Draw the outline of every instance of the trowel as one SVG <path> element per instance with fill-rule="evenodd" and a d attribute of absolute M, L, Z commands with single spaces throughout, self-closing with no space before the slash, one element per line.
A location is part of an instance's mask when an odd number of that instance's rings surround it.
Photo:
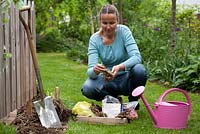
<path fill-rule="evenodd" d="M 52 100 L 51 96 L 49 96 L 45 97 L 43 89 L 42 81 L 38 64 L 38 61 L 36 55 L 36 51 L 34 45 L 34 41 L 31 32 L 30 27 L 31 25 L 29 24 L 30 22 L 28 19 L 28 23 L 29 22 L 27 25 L 26 23 L 22 16 L 21 12 L 24 11 L 28 10 L 28 18 L 30 18 L 30 14 L 31 10 L 30 7 L 25 7 L 24 9 L 20 9 L 19 16 L 20 20 L 22 23 L 26 31 L 28 40 L 31 53 L 33 61 L 35 71 L 37 79 L 39 89 L 38 91 L 40 96 L 40 100 L 36 101 L 33 102 L 37 113 L 39 117 L 40 121 L 42 125 L 43 126 L 47 128 L 58 128 L 62 127 L 60 120 L 55 109 L 55 107 Z"/>

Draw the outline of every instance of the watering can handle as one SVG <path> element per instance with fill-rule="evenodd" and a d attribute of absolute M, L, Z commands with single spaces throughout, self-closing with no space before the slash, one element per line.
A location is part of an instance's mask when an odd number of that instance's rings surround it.
<path fill-rule="evenodd" d="M 166 90 L 160 97 L 158 101 L 158 103 L 161 103 L 162 102 L 164 97 L 171 92 L 174 92 L 175 91 L 183 93 L 185 96 L 189 105 L 189 109 L 187 110 L 189 110 L 188 119 L 190 117 L 191 107 L 191 101 L 190 97 L 187 92 L 181 89 L 177 88 L 171 88 L 167 90 Z"/>

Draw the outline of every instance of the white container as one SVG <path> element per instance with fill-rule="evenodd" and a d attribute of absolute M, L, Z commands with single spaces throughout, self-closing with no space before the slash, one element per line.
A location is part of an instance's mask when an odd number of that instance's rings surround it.
<path fill-rule="evenodd" d="M 106 114 L 108 116 L 106 117 L 115 118 L 121 111 L 121 104 L 119 103 L 102 103 L 102 112 Z"/>

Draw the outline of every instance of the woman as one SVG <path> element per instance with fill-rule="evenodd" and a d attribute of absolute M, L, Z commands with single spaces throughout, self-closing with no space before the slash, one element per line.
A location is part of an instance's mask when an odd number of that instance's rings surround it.
<path fill-rule="evenodd" d="M 133 101 L 137 101 L 140 97 L 133 97 L 131 94 L 134 89 L 139 86 L 145 86 L 147 80 L 147 76 L 146 71 L 144 67 L 141 63 L 141 56 L 139 50 L 130 30 L 127 26 L 118 24 L 119 19 L 119 15 L 117 9 L 112 5 L 104 5 L 101 10 L 99 16 L 100 26 L 100 30 L 92 35 L 90 38 L 88 50 L 88 68 L 87 73 L 89 78 L 85 82 L 82 88 L 82 94 L 87 97 L 94 100 L 101 101 L 106 95 L 110 95 L 114 97 L 118 97 L 120 95 L 128 96 L 129 102 Z M 134 109 L 130 112 L 130 118 L 137 118 L 137 113 L 135 110 L 139 110 L 139 104 L 134 111 Z M 111 72 L 106 73 L 109 69 Z M 100 65 L 99 60 L 101 63 Z"/>

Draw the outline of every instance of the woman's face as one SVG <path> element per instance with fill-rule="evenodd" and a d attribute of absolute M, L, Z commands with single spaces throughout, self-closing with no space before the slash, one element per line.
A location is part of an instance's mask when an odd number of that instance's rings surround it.
<path fill-rule="evenodd" d="M 115 33 L 115 31 L 118 21 L 117 20 L 117 16 L 114 14 L 102 14 L 101 17 L 101 22 L 100 23 L 103 33 L 107 35 L 111 35 Z"/>

